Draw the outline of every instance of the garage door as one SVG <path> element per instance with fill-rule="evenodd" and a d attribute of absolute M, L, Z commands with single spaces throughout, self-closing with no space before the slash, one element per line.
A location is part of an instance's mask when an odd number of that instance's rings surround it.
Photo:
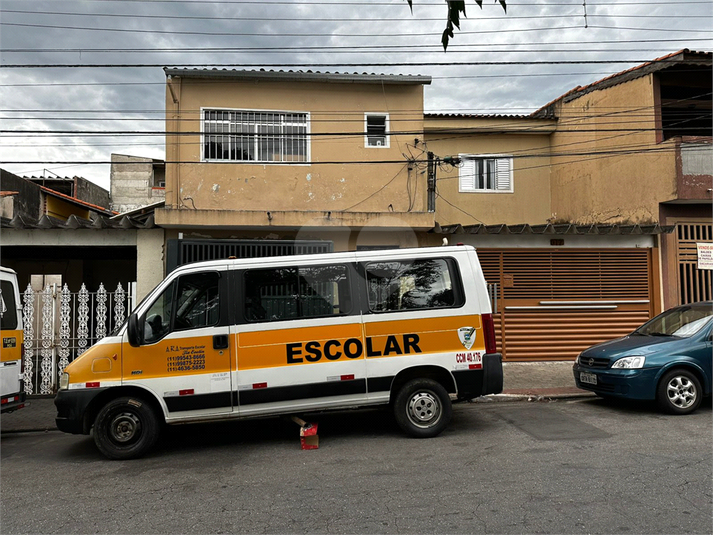
<path fill-rule="evenodd" d="M 498 310 L 494 316 L 499 346 L 506 361 L 542 360 L 570 360 L 588 346 L 629 333 L 653 315 L 651 249 L 477 249 L 486 279 L 499 285 Z"/>

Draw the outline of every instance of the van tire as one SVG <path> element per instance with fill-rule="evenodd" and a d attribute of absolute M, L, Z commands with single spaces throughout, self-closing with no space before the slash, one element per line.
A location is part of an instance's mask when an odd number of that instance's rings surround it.
<path fill-rule="evenodd" d="M 671 370 L 665 374 L 658 385 L 656 398 L 660 409 L 670 414 L 682 415 L 691 413 L 697 409 L 701 402 L 703 392 L 698 378 L 691 372 L 681 368 Z"/>
<path fill-rule="evenodd" d="M 426 438 L 435 437 L 443 431 L 450 421 L 452 414 L 452 406 L 450 398 L 445 388 L 439 383 L 431 379 L 415 379 L 406 383 L 399 391 L 395 399 L 393 408 L 396 421 L 401 429 L 406 433 L 417 438 Z"/>
<path fill-rule="evenodd" d="M 97 447 L 107 458 L 115 460 L 122 460 L 138 458 L 145 454 L 155 443 L 158 438 L 160 430 L 159 423 L 155 412 L 150 405 L 140 398 L 134 397 L 121 397 L 108 402 L 99 412 L 94 423 L 93 436 Z"/>

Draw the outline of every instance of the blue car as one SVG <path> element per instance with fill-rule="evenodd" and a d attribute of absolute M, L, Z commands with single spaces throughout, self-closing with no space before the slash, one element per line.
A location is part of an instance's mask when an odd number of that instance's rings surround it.
<path fill-rule="evenodd" d="M 711 394 L 713 351 L 713 302 L 709 301 L 675 307 L 655 317 L 625 337 L 596 345 L 585 350 L 575 360 L 573 371 L 577 387 L 591 391 L 604 398 L 623 398 L 639 400 L 655 400 L 663 411 L 673 414 L 688 414 L 697 409 L 703 397 Z"/>

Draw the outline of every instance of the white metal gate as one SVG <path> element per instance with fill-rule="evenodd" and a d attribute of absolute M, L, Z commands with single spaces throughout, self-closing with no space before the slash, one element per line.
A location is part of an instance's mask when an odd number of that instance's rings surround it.
<path fill-rule="evenodd" d="M 93 344 L 121 325 L 135 305 L 135 283 L 128 283 L 128 293 L 119 282 L 115 291 L 108 292 L 101 283 L 96 292 L 89 292 L 83 283 L 79 292 L 70 292 L 66 284 L 62 287 L 47 284 L 43 290 L 35 292 L 29 284 L 23 295 L 24 352 L 23 356 L 25 393 L 32 394 L 51 395 L 55 393 L 59 377 L 66 366 Z"/>

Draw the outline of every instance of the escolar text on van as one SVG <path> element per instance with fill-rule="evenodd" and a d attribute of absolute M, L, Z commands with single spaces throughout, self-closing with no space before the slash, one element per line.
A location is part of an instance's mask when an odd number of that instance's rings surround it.
<path fill-rule="evenodd" d="M 144 454 L 156 441 L 162 423 L 175 424 L 385 405 L 392 405 L 397 423 L 407 433 L 416 437 L 436 437 L 451 419 L 451 403 L 502 391 L 502 357 L 496 350 L 490 300 L 475 249 L 465 246 L 380 251 L 334 253 L 299 256 L 213 261 L 186 265 L 174 271 L 152 291 L 113 335 L 107 336 L 66 367 L 56 399 L 58 429 L 73 434 L 92 432 L 99 450 L 111 459 L 133 458 Z"/>
<path fill-rule="evenodd" d="M 0 336 L 2 340 L 2 346 L 0 350 L 0 409 L 2 413 L 11 412 L 26 406 L 26 395 L 24 391 L 24 363 L 22 359 L 23 337 L 22 310 L 16 273 L 11 269 L 0 267 Z"/>

